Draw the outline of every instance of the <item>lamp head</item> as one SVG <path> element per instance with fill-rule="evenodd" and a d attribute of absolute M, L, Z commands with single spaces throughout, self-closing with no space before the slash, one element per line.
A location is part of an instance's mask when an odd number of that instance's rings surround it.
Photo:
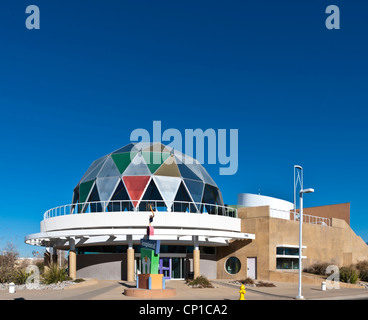
<path fill-rule="evenodd" d="M 306 188 L 308 189 L 304 189 L 300 190 L 301 195 L 302 194 L 307 193 L 313 193 L 314 191 L 314 189 L 312 188 Z"/>

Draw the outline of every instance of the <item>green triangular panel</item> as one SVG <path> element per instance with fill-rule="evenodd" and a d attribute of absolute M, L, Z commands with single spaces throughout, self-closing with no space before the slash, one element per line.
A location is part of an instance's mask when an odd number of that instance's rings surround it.
<path fill-rule="evenodd" d="M 129 153 L 112 154 L 111 156 L 120 173 L 121 174 L 122 174 L 131 162 L 131 161 L 135 156 L 138 153 L 136 152 L 127 152 Z"/>
<path fill-rule="evenodd" d="M 92 186 L 93 186 L 95 181 L 93 180 L 87 182 L 79 184 L 79 203 L 84 203 L 86 200 L 91 190 Z"/>
<path fill-rule="evenodd" d="M 143 151 L 142 154 L 145 161 L 151 173 L 154 173 L 170 155 L 170 153 L 152 152 L 147 152 Z"/>

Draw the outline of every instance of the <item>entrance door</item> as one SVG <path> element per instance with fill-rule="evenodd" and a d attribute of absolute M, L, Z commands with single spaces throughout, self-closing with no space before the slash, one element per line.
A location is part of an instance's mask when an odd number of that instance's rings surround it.
<path fill-rule="evenodd" d="M 159 273 L 164 275 L 164 278 L 168 280 L 171 279 L 172 262 L 171 258 L 161 258 L 159 261 Z"/>
<path fill-rule="evenodd" d="M 257 265 L 256 259 L 258 258 L 254 257 L 251 257 L 253 258 L 247 258 L 247 277 L 251 278 L 252 279 L 256 279 L 256 263 Z"/>
<path fill-rule="evenodd" d="M 159 273 L 164 275 L 164 278 L 168 280 L 179 279 L 184 279 L 185 271 L 185 259 L 180 257 L 174 257 L 172 258 L 164 257 L 159 259 Z"/>

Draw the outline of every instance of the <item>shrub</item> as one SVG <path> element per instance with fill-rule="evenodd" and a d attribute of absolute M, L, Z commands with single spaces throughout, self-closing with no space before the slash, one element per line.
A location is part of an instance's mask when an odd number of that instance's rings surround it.
<path fill-rule="evenodd" d="M 254 280 L 253 279 L 248 277 L 248 278 L 241 280 L 239 281 L 243 284 L 250 285 L 252 285 L 254 284 Z"/>
<path fill-rule="evenodd" d="M 192 280 L 187 282 L 188 284 L 188 285 L 197 287 L 202 288 L 213 288 L 213 286 L 209 280 L 205 277 L 204 276 L 200 276 Z"/>
<path fill-rule="evenodd" d="M 273 283 L 263 282 L 264 281 L 260 281 L 255 285 L 258 287 L 276 287 Z"/>
<path fill-rule="evenodd" d="M 364 271 L 359 273 L 359 277 L 361 281 L 368 282 L 368 271 Z"/>
<path fill-rule="evenodd" d="M 356 268 L 359 272 L 359 278 L 363 281 L 364 281 L 368 282 L 368 260 L 363 260 L 365 261 L 361 261 L 356 264 Z"/>
<path fill-rule="evenodd" d="M 45 270 L 44 263 L 43 261 L 40 261 L 35 264 L 38 268 L 41 275 L 42 274 L 43 274 Z"/>
<path fill-rule="evenodd" d="M 13 274 L 13 270 L 12 269 L 0 267 L 0 283 L 8 283 L 12 281 Z"/>
<path fill-rule="evenodd" d="M 347 283 L 355 284 L 358 280 L 359 278 L 359 274 L 358 270 L 357 270 L 351 266 L 349 267 L 341 267 L 339 271 L 340 275 L 340 281 Z"/>
<path fill-rule="evenodd" d="M 31 275 L 31 273 L 27 273 L 25 268 L 18 268 L 16 269 L 15 269 L 12 275 L 12 282 L 13 282 L 17 285 L 21 285 L 26 283 L 27 278 Z"/>
<path fill-rule="evenodd" d="M 59 267 L 55 264 L 51 264 L 49 268 L 45 269 L 44 273 L 43 274 L 43 283 L 48 284 L 62 282 L 67 280 L 71 280 L 71 279 L 67 274 L 67 272 L 65 268 L 61 268 Z"/>
<path fill-rule="evenodd" d="M 310 266 L 310 267 L 305 269 L 306 272 L 311 273 L 318 275 L 326 275 L 326 271 L 327 267 L 332 263 L 316 263 Z"/>
<path fill-rule="evenodd" d="M 0 257 L 0 283 L 8 283 L 12 281 L 13 281 L 14 274 L 16 270 L 15 267 L 15 262 L 18 256 L 18 252 L 15 250 L 15 246 L 13 244 L 9 243 L 8 242 L 7 247 L 4 248 L 3 253 Z"/>

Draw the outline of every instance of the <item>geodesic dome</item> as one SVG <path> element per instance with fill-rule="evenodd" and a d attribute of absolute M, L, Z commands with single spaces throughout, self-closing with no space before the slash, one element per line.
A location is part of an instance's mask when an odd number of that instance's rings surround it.
<path fill-rule="evenodd" d="M 149 210 L 149 205 L 157 209 L 162 208 L 168 211 L 179 211 L 183 212 L 187 210 L 201 212 L 205 210 L 209 213 L 214 210 L 215 205 L 224 206 L 221 193 L 216 184 L 200 163 L 191 157 L 160 143 L 131 143 L 93 162 L 74 190 L 73 201 L 79 212 L 84 212 L 89 205 L 91 212 L 135 210 Z"/>

